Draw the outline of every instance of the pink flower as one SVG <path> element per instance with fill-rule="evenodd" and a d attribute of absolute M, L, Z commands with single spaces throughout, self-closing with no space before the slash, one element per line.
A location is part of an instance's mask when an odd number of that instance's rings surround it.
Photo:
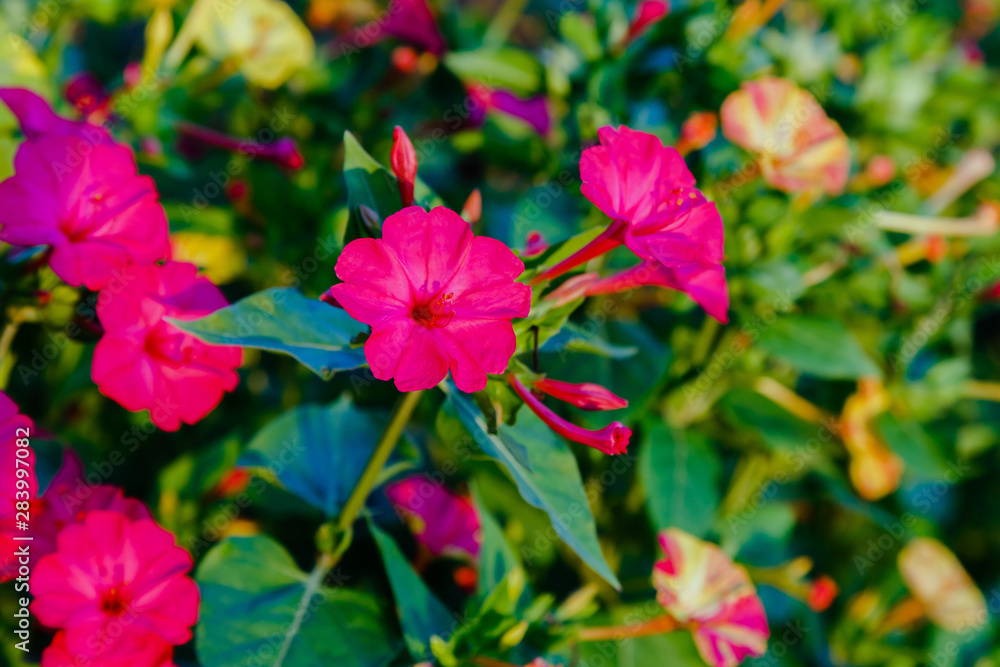
<path fill-rule="evenodd" d="M 11 111 L 17 119 L 22 132 L 28 140 L 57 136 L 74 137 L 88 140 L 91 144 L 106 143 L 114 143 L 111 135 L 103 128 L 87 123 L 65 119 L 57 115 L 43 98 L 31 91 L 20 88 L 0 88 L 0 99 Z"/>
<path fill-rule="evenodd" d="M 550 247 L 542 233 L 536 230 L 532 230 L 527 233 L 523 252 L 523 256 L 528 257 L 532 257 L 543 253 Z"/>
<path fill-rule="evenodd" d="M 175 667 L 172 659 L 174 646 L 152 633 L 123 635 L 120 640 L 110 645 L 105 644 L 83 652 L 71 653 L 67 645 L 66 632 L 61 630 L 55 636 L 52 642 L 42 655 L 41 667 L 80 667 L 83 663 L 95 667 Z"/>
<path fill-rule="evenodd" d="M 421 476 L 413 476 L 386 486 L 386 494 L 399 514 L 407 523 L 417 540 L 434 556 L 455 555 L 473 560 L 478 558 L 482 542 L 481 526 L 478 514 L 473 504 L 468 498 L 455 494 L 443 486 Z"/>
<path fill-rule="evenodd" d="M 448 208 L 438 207 L 428 213 L 416 205 L 393 214 L 384 221 L 382 239 L 357 239 L 348 244 L 338 260 L 335 273 L 344 282 L 333 286 L 329 292 L 353 318 L 372 326 L 372 333 L 365 345 L 365 354 L 375 377 L 382 380 L 394 379 L 399 391 L 412 391 L 435 387 L 450 371 L 458 388 L 468 393 L 485 389 L 488 374 L 503 374 L 517 346 L 511 319 L 528 315 L 532 293 L 528 286 L 513 281 L 525 270 L 522 262 L 502 243 L 494 239 L 474 236 L 468 224 Z"/>
<path fill-rule="evenodd" d="M 191 627 L 197 622 L 199 594 L 196 584 L 187 574 L 194 565 L 190 555 L 176 544 L 174 536 L 150 520 L 133 521 L 121 513 L 99 510 L 88 514 L 81 523 L 68 526 L 59 534 L 57 551 L 38 560 L 31 581 L 31 592 L 35 597 L 30 609 L 37 619 L 46 626 L 66 630 L 61 644 L 70 655 L 120 655 L 128 650 L 144 652 L 150 641 L 138 641 L 152 635 L 152 643 L 184 644 L 192 638 Z"/>
<path fill-rule="evenodd" d="M 641 0 L 629 26 L 628 31 L 623 41 L 623 46 L 628 46 L 650 29 L 654 25 L 666 17 L 670 10 L 670 4 L 668 0 Z"/>
<path fill-rule="evenodd" d="M 551 127 L 551 114 L 547 99 L 543 96 L 537 96 L 529 98 L 522 98 L 508 91 L 494 89 L 478 84 L 473 84 L 468 87 L 470 106 L 470 121 L 474 126 L 482 124 L 487 111 L 497 111 L 522 120 L 530 126 L 540 135 L 546 135 Z"/>
<path fill-rule="evenodd" d="M 52 245 L 50 266 L 57 275 L 70 285 L 99 289 L 115 278 L 126 264 L 150 264 L 169 255 L 168 227 L 152 178 L 138 175 L 133 155 L 128 148 L 110 142 L 105 132 L 99 128 L 58 119 L 36 96 L 24 91 L 6 89 L 0 96 L 14 101 L 14 111 L 25 123 L 23 130 L 29 139 L 20 145 L 15 158 L 15 175 L 0 183 L 0 240 L 21 246 Z M 91 132 L 97 141 L 87 137 Z"/>
<path fill-rule="evenodd" d="M 371 39 L 374 31 L 374 40 L 378 40 L 386 34 L 417 46 L 435 55 L 442 55 L 447 47 L 446 43 L 439 30 L 434 16 L 425 0 L 392 0 L 385 14 L 370 24 L 359 29 L 360 34 Z"/>
<path fill-rule="evenodd" d="M 98 296 L 97 315 L 106 332 L 95 348 L 91 375 L 102 393 L 132 411 L 149 410 L 152 422 L 160 429 L 174 431 L 183 423 L 192 424 L 203 418 L 220 402 L 224 392 L 233 390 L 238 382 L 237 368 L 243 356 L 238 348 L 208 345 L 187 334 L 168 322 L 166 318 L 185 320 L 197 319 L 228 305 L 224 296 L 209 280 L 198 275 L 194 264 L 170 262 L 162 266 L 133 267 L 129 269 L 123 291 L 105 290 Z"/>
<path fill-rule="evenodd" d="M 412 143 L 402 127 L 396 126 L 393 133 L 393 142 L 390 159 L 391 167 L 396 177 L 399 186 L 401 200 L 404 207 L 412 205 L 414 201 L 414 191 L 418 165 L 417 156 Z"/>
<path fill-rule="evenodd" d="M 766 182 L 773 187 L 788 192 L 840 194 L 846 188 L 850 167 L 850 154 L 847 137 L 837 123 L 829 118 L 813 95 L 785 79 L 769 77 L 744 83 L 739 90 L 730 94 L 723 103 L 721 110 L 723 134 L 733 143 L 758 154 L 758 163 Z"/>
<path fill-rule="evenodd" d="M 19 413 L 17 405 L 4 393 L 0 390 L 0 454 L 4 462 L 0 467 L 3 472 L 0 476 L 0 582 L 8 581 L 18 576 L 19 563 L 14 551 L 25 543 L 14 538 L 29 535 L 18 528 L 18 512 L 30 512 L 30 504 L 37 494 L 37 484 L 34 467 L 35 461 L 34 453 L 30 446 L 18 446 L 26 443 L 33 425 L 30 419 Z"/>
<path fill-rule="evenodd" d="M 729 300 L 723 265 L 723 222 L 715 206 L 695 186 L 695 180 L 677 151 L 662 144 L 655 136 L 622 126 L 618 131 L 609 126 L 599 129 L 600 145 L 585 150 L 581 159 L 582 193 L 613 220 L 611 225 L 589 244 L 567 259 L 537 276 L 533 282 L 554 278 L 624 243 L 645 263 L 615 279 L 628 288 L 643 284 L 659 285 L 686 292 L 713 317 L 726 323 Z"/>
<path fill-rule="evenodd" d="M 628 401 L 618 396 L 603 386 L 592 383 L 575 384 L 546 378 L 540 378 L 534 382 L 534 389 L 585 410 L 613 410 L 628 407 Z"/>
<path fill-rule="evenodd" d="M 599 430 L 590 430 L 568 422 L 542 403 L 520 380 L 517 376 L 512 373 L 507 376 L 511 387 L 532 411 L 556 433 L 571 440 L 594 448 L 608 455 L 626 454 L 632 433 L 630 429 L 620 422 L 616 421 Z"/>
<path fill-rule="evenodd" d="M 654 566 L 653 578 L 658 600 L 673 618 L 692 632 L 696 646 L 703 659 L 714 667 L 735 667 L 746 657 L 763 655 L 766 650 L 769 631 L 764 608 L 747 573 L 714 544 L 708 543 L 678 529 L 668 529 L 660 534 L 659 541 L 666 556 Z"/>
<path fill-rule="evenodd" d="M 132 520 L 150 519 L 151 515 L 143 502 L 125 497 L 122 489 L 109 485 L 92 485 L 87 481 L 81 460 L 73 450 L 67 449 L 64 453 L 63 463 L 46 490 L 33 506 L 32 534 L 33 538 L 32 549 L 36 559 L 55 551 L 57 547 L 57 536 L 65 526 L 80 522 L 91 512 L 97 510 L 107 510 L 120 513 Z"/>

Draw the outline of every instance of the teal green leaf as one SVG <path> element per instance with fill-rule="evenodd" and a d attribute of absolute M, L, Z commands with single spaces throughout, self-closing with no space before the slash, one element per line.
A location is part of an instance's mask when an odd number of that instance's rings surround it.
<path fill-rule="evenodd" d="M 236 303 L 197 320 L 169 320 L 177 327 L 210 344 L 253 348 L 290 355 L 298 360 L 319 376 L 328 379 L 337 371 L 358 368 L 366 365 L 363 349 L 351 347 L 351 340 L 368 328 L 350 317 L 346 312 L 315 299 L 308 298 L 292 288 L 273 288 L 244 298 Z"/>
<path fill-rule="evenodd" d="M 503 529 L 495 517 L 482 504 L 477 489 L 473 486 L 473 498 L 480 520 L 483 540 L 479 555 L 479 568 L 478 593 L 482 596 L 486 596 L 498 586 L 508 573 L 520 565 L 504 534 Z"/>
<path fill-rule="evenodd" d="M 663 425 L 655 425 L 647 429 L 640 456 L 639 470 L 646 493 L 647 509 L 657 530 L 676 527 L 702 538 L 712 527 L 720 500 L 719 483 L 721 464 L 715 448 L 706 438 L 697 432 L 678 429 Z"/>
<path fill-rule="evenodd" d="M 412 658 L 417 661 L 429 658 L 431 639 L 435 636 L 446 639 L 454 622 L 448 609 L 437 599 L 410 565 L 392 537 L 379 528 L 369 516 L 368 526 L 381 553 L 384 565 L 393 591 L 397 611 L 407 647 Z"/>
<path fill-rule="evenodd" d="M 450 405 L 482 451 L 500 463 L 512 477 L 523 499 L 531 505 L 548 513 L 556 532 L 566 545 L 573 549 L 589 567 L 618 589 L 620 584 L 601 552 L 595 525 L 575 457 L 564 442 L 553 433 L 537 416 L 526 410 L 522 411 L 515 426 L 500 425 L 496 435 L 489 433 L 482 413 L 468 395 L 459 392 L 450 382 L 447 386 Z"/>
<path fill-rule="evenodd" d="M 871 358 L 851 331 L 838 320 L 830 318 L 807 316 L 782 316 L 763 332 L 758 341 L 760 347 L 775 357 L 784 361 L 804 373 L 828 379 L 854 379 L 866 376 L 882 377 L 881 370 Z"/>
<path fill-rule="evenodd" d="M 345 667 L 381 667 L 389 664 L 401 650 L 400 641 L 389 631 L 392 622 L 376 598 L 341 587 L 333 588 L 323 585 L 323 572 L 304 573 L 282 546 L 266 536 L 230 538 L 210 550 L 196 573 L 202 596 L 199 622 L 196 631 L 196 645 L 200 663 L 205 667 L 244 667 L 250 655 L 261 667 L 312 667 L 323 664 Z"/>
<path fill-rule="evenodd" d="M 265 467 L 271 469 L 285 488 L 321 510 L 330 518 L 337 516 L 357 483 L 378 439 L 383 424 L 379 417 L 354 406 L 345 398 L 328 406 L 304 405 L 285 413 L 269 423 L 257 433 L 240 459 L 240 465 L 251 467 Z"/>

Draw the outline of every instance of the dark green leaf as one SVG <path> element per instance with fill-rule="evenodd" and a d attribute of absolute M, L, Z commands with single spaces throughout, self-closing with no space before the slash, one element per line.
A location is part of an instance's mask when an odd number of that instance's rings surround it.
<path fill-rule="evenodd" d="M 300 570 L 290 555 L 277 543 L 266 536 L 230 538 L 208 552 L 197 573 L 202 599 L 197 635 L 198 656 L 203 667 L 243 667 L 249 663 L 269 667 L 312 667 L 323 664 L 344 667 L 378 667 L 389 664 L 399 652 L 400 641 L 390 633 L 391 621 L 376 598 L 341 587 L 331 588 L 323 585 L 322 572 L 306 573 Z"/>
<path fill-rule="evenodd" d="M 197 320 L 169 320 L 176 326 L 210 344 L 247 347 L 287 354 L 297 359 L 315 373 L 328 380 L 335 371 L 357 368 L 366 365 L 363 349 L 351 347 L 351 339 L 366 330 L 366 326 L 354 320 L 344 311 L 315 299 L 308 298 L 292 288 L 273 288 L 245 298 L 236 303 Z"/>
<path fill-rule="evenodd" d="M 397 611 L 409 653 L 413 659 L 418 661 L 429 657 L 431 638 L 435 636 L 446 638 L 454 622 L 448 609 L 437 599 L 410 565 L 391 536 L 384 532 L 369 517 L 368 525 L 382 555 L 383 561 L 394 595 Z"/>
<path fill-rule="evenodd" d="M 617 588 L 619 584 L 603 555 L 597 538 L 595 521 L 592 515 L 575 457 L 563 441 L 554 434 L 537 416 L 526 410 L 522 411 L 515 426 L 500 425 L 497 436 L 488 432 L 483 414 L 468 395 L 460 392 L 449 383 L 448 390 L 450 404 L 458 417 L 484 453 L 501 463 L 512 477 L 525 501 L 548 514 L 557 533 L 593 570 Z"/>
<path fill-rule="evenodd" d="M 682 430 L 662 425 L 656 425 L 646 430 L 640 462 L 640 472 L 646 492 L 648 510 L 656 529 L 677 527 L 701 538 L 712 528 L 720 499 L 718 486 L 720 470 L 720 461 L 713 444 L 697 432 Z"/>
<path fill-rule="evenodd" d="M 329 517 L 337 516 L 360 477 L 381 431 L 382 424 L 377 416 L 354 407 L 345 397 L 337 403 L 326 406 L 305 405 L 285 413 L 265 426 L 253 439 L 240 460 L 240 464 L 249 467 L 267 467 L 288 490 L 321 510 Z"/>

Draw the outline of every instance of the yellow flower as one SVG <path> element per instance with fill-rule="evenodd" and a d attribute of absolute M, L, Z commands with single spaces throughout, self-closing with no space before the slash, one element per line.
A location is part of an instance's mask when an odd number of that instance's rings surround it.
<path fill-rule="evenodd" d="M 797 87 L 792 81 L 773 77 L 746 82 L 724 101 L 721 112 L 723 134 L 731 141 L 748 150 L 758 154 L 758 163 L 765 181 L 773 187 L 788 192 L 837 195 L 845 190 L 850 169 L 850 155 L 847 137 L 836 122 L 830 119 L 812 94 Z"/>
<path fill-rule="evenodd" d="M 192 9 L 188 20 L 196 21 L 198 45 L 210 56 L 219 60 L 232 59 L 245 78 L 253 84 L 270 89 L 278 88 L 297 72 L 311 64 L 315 53 L 315 45 L 311 33 L 291 7 L 280 0 L 198 0 Z"/>
<path fill-rule="evenodd" d="M 964 632 L 982 627 L 988 619 L 986 600 L 953 552 L 940 542 L 930 538 L 916 538 L 907 544 L 899 553 L 898 564 L 903 580 L 914 596 L 920 601 L 931 621 L 943 629 L 953 632 Z"/>
<path fill-rule="evenodd" d="M 204 274 L 215 284 L 224 284 L 236 278 L 245 271 L 247 263 L 245 252 L 228 236 L 206 234 L 195 232 L 173 232 L 170 237 L 173 260 L 193 263 L 203 270 Z"/>
<path fill-rule="evenodd" d="M 902 460 L 888 448 L 881 437 L 875 430 L 871 422 L 890 407 L 891 401 L 889 394 L 877 379 L 865 378 L 859 381 L 858 391 L 845 401 L 840 423 L 841 437 L 850 455 L 849 474 L 853 484 L 863 498 L 870 500 L 877 500 L 893 492 L 898 488 L 904 468 Z"/>

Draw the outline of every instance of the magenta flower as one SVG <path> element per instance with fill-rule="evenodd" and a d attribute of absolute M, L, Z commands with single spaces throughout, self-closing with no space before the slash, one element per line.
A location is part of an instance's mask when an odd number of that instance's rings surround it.
<path fill-rule="evenodd" d="M 332 286 L 330 293 L 352 317 L 373 327 L 364 349 L 375 378 L 394 381 L 401 392 L 431 388 L 443 380 L 450 371 L 458 388 L 468 393 L 485 389 L 488 374 L 504 373 L 517 345 L 511 319 L 528 315 L 532 293 L 528 286 L 514 281 L 525 270 L 522 262 L 499 240 L 474 236 L 468 223 L 444 206 L 428 212 L 414 205 L 392 215 L 383 222 L 383 239 L 356 239 L 347 245 L 336 264 L 336 274 L 344 283 Z"/>
<path fill-rule="evenodd" d="M 360 42 L 363 38 L 376 43 L 386 36 L 392 36 L 439 56 L 445 52 L 447 45 L 438 27 L 434 16 L 426 0 L 391 0 L 386 12 L 370 23 L 356 30 L 353 41 Z"/>
<path fill-rule="evenodd" d="M 118 291 L 107 289 L 98 296 L 97 315 L 106 332 L 95 348 L 92 367 L 92 377 L 102 393 L 132 411 L 149 410 L 153 424 L 166 431 L 178 430 L 181 423 L 192 424 L 203 418 L 219 403 L 224 393 L 233 390 L 238 382 L 237 368 L 243 356 L 238 348 L 208 345 L 185 333 L 165 319 L 172 318 L 183 320 L 197 319 L 228 305 L 224 296 L 208 279 L 198 275 L 194 264 L 170 262 L 162 266 L 130 267 L 125 280 L 125 289 Z"/>
<path fill-rule="evenodd" d="M 468 87 L 470 104 L 470 120 L 473 125 L 481 125 L 487 111 L 496 111 L 519 119 L 531 126 L 540 135 L 546 135 L 550 130 L 552 121 L 548 101 L 544 96 L 537 96 L 529 98 L 522 98 L 508 91 L 494 89 L 478 84 L 473 84 Z"/>
<path fill-rule="evenodd" d="M 138 175 L 133 155 L 128 148 L 110 142 L 106 132 L 98 128 L 60 119 L 36 96 L 26 91 L 4 89 L 0 97 L 13 101 L 13 110 L 25 123 L 22 128 L 28 140 L 21 144 L 15 158 L 15 175 L 0 183 L 0 240 L 20 246 L 47 245 L 53 247 L 49 263 L 53 271 L 69 285 L 100 289 L 120 274 L 126 264 L 149 264 L 169 256 L 168 225 L 152 179 Z"/>
<path fill-rule="evenodd" d="M 79 457 L 73 450 L 67 449 L 60 469 L 52 479 L 47 489 L 33 506 L 33 519 L 31 527 L 33 539 L 32 550 L 36 559 L 55 551 L 57 547 L 57 535 L 68 525 L 81 522 L 91 512 L 97 510 L 107 510 L 120 513 L 132 520 L 151 519 L 149 511 L 141 501 L 124 497 L 122 489 L 109 485 L 92 485 L 87 482 L 83 465 Z"/>
<path fill-rule="evenodd" d="M 150 633 L 125 635 L 118 641 L 110 645 L 97 643 L 96 647 L 83 653 L 71 653 L 67 645 L 66 632 L 61 630 L 55 636 L 51 644 L 43 653 L 40 667 L 80 667 L 83 663 L 95 667 L 175 667 L 173 660 L 173 645 Z"/>
<path fill-rule="evenodd" d="M 143 654 L 150 645 L 168 644 L 179 645 L 191 641 L 191 629 L 198 617 L 199 592 L 195 582 L 187 574 L 194 565 L 190 555 L 176 544 L 174 536 L 150 520 L 133 521 L 121 513 L 99 510 L 88 514 L 81 523 L 68 526 L 59 534 L 57 551 L 37 561 L 31 580 L 31 592 L 35 597 L 30 609 L 40 622 L 49 627 L 66 630 L 60 644 L 67 654 L 77 656 L 118 656 L 131 650 Z"/>
<path fill-rule="evenodd" d="M 34 470 L 35 458 L 31 446 L 19 447 L 18 443 L 24 444 L 33 426 L 30 419 L 20 414 L 17 405 L 4 393 L 0 390 L 0 454 L 4 462 L 0 476 L 0 582 L 8 581 L 18 576 L 19 563 L 14 551 L 24 543 L 14 539 L 28 534 L 18 528 L 18 511 L 30 513 L 30 504 L 37 494 L 37 483 Z M 18 451 L 27 452 L 19 456 Z M 14 461 L 24 461 L 22 465 Z"/>
<path fill-rule="evenodd" d="M 713 202 L 708 202 L 695 185 L 695 180 L 677 151 L 662 144 L 655 136 L 622 126 L 618 131 L 610 126 L 599 129 L 600 145 L 585 150 L 581 159 L 582 193 L 613 220 L 611 225 L 599 236 L 575 254 L 536 277 L 533 282 L 554 278 L 624 243 L 647 267 L 618 276 L 628 288 L 644 284 L 664 286 L 686 292 L 713 317 L 725 324 L 729 300 L 723 265 L 723 222 Z"/>
<path fill-rule="evenodd" d="M 410 528 L 419 543 L 425 547 L 433 556 L 452 555 L 473 560 L 478 558 L 482 542 L 481 525 L 477 511 L 469 499 L 458 495 L 441 485 L 421 476 L 413 476 L 386 486 L 386 495 L 393 504 L 397 512 Z"/>
<path fill-rule="evenodd" d="M 626 453 L 632 433 L 630 429 L 620 422 L 616 421 L 599 430 L 589 430 L 571 423 L 561 417 L 549 408 L 526 387 L 517 376 L 512 373 L 507 376 L 511 387 L 532 411 L 541 418 L 543 422 L 560 435 L 576 442 L 592 447 L 609 455 L 614 455 Z"/>
<path fill-rule="evenodd" d="M 668 0 L 641 0 L 629 26 L 628 31 L 623 41 L 623 46 L 628 46 L 645 33 L 657 23 L 667 16 L 670 11 L 670 4 Z"/>
<path fill-rule="evenodd" d="M 412 143 L 402 127 L 396 126 L 393 133 L 393 142 L 390 159 L 391 167 L 396 177 L 399 187 L 401 200 L 404 207 L 412 205 L 414 201 L 414 191 L 417 174 L 418 162 L 416 153 Z"/>
<path fill-rule="evenodd" d="M 659 541 L 666 556 L 654 566 L 653 582 L 657 590 L 657 600 L 677 622 L 691 631 L 700 655 L 711 667 L 736 667 L 745 657 L 762 655 L 766 650 L 769 631 L 764 608 L 746 571 L 734 563 L 718 546 L 701 540 L 679 529 L 668 529 L 660 534 Z"/>
<path fill-rule="evenodd" d="M 26 139 L 33 140 L 45 137 L 61 136 L 85 139 L 93 144 L 104 143 L 113 143 L 112 137 L 104 128 L 83 122 L 69 120 L 58 116 L 44 99 L 30 90 L 19 88 L 0 88 L 0 99 L 14 114 Z"/>
<path fill-rule="evenodd" d="M 628 401 L 618 396 L 603 386 L 592 383 L 584 383 L 576 384 L 545 378 L 540 378 L 534 382 L 534 389 L 585 410 L 613 410 L 628 407 Z"/>

